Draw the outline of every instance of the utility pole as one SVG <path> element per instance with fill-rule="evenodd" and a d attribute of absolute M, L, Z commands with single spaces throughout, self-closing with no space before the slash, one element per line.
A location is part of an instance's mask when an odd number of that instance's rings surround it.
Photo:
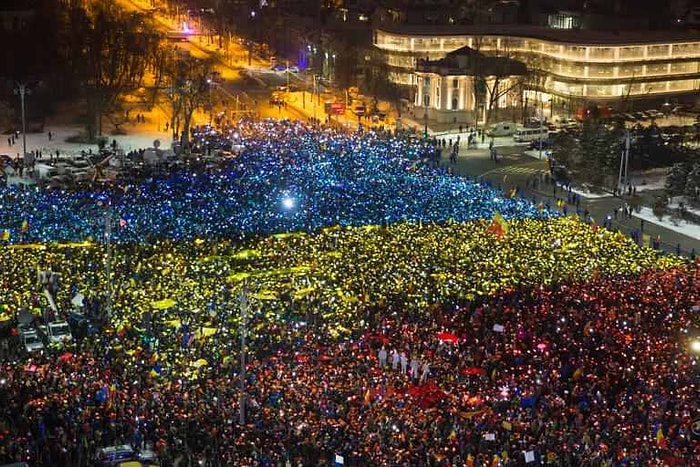
<path fill-rule="evenodd" d="M 23 158 L 27 155 L 26 134 L 26 123 L 25 100 L 25 96 L 31 94 L 31 91 L 27 87 L 26 83 L 18 83 L 17 88 L 14 90 L 15 94 L 20 96 L 21 106 L 22 133 L 23 139 L 23 152 L 22 156 Z"/>
<path fill-rule="evenodd" d="M 628 164 L 629 158 L 630 138 L 630 134 L 627 128 L 625 139 L 625 149 L 622 151 L 620 165 L 618 181 L 618 187 L 623 194 L 627 183 L 628 177 Z"/>
<path fill-rule="evenodd" d="M 246 416 L 245 410 L 246 396 L 246 345 L 247 323 L 247 315 L 249 304 L 247 288 L 246 284 L 238 297 L 241 321 L 240 334 L 240 343 L 241 347 L 240 352 L 240 376 L 239 421 L 240 426 L 245 426 Z"/>

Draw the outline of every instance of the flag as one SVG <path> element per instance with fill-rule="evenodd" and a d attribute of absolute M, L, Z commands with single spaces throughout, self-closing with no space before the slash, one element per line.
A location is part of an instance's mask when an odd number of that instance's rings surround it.
<path fill-rule="evenodd" d="M 511 198 L 515 198 L 517 194 L 517 188 L 514 188 L 508 191 L 508 197 Z"/>
<path fill-rule="evenodd" d="M 1 239 L 5 241 L 9 241 L 10 239 L 10 230 L 6 229 L 4 230 L 3 230 L 0 236 Z"/>
<path fill-rule="evenodd" d="M 23 233 L 27 232 L 28 231 L 30 226 L 27 220 L 24 220 L 22 223 L 21 229 Z"/>
<path fill-rule="evenodd" d="M 367 405 L 371 404 L 371 392 L 368 388 L 364 396 L 364 403 Z"/>
<path fill-rule="evenodd" d="M 666 449 L 667 445 L 667 443 L 663 432 L 663 428 L 660 424 L 656 432 L 656 443 L 658 448 L 662 449 Z"/>
<path fill-rule="evenodd" d="M 489 231 L 491 232 L 499 238 L 503 237 L 506 233 L 508 229 L 507 223 L 497 210 L 494 214 L 493 219 L 489 227 Z"/>
<path fill-rule="evenodd" d="M 452 440 L 456 439 L 457 435 L 456 430 L 455 431 L 454 427 L 448 436 L 448 440 Z"/>

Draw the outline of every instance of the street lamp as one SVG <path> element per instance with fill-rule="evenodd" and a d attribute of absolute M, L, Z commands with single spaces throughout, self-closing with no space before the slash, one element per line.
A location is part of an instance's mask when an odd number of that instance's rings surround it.
<path fill-rule="evenodd" d="M 18 83 L 17 87 L 14 91 L 15 95 L 19 95 L 21 102 L 21 116 L 22 124 L 23 146 L 23 158 L 27 155 L 26 137 L 26 123 L 25 100 L 25 96 L 31 94 L 31 91 L 27 87 L 26 83 Z"/>

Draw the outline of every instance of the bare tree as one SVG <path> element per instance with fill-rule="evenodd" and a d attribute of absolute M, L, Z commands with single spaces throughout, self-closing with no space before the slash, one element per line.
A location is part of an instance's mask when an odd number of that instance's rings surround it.
<path fill-rule="evenodd" d="M 188 151 L 190 129 L 194 112 L 209 101 L 210 95 L 210 80 L 212 73 L 213 65 L 210 61 L 197 59 L 190 56 L 175 57 L 167 67 L 167 73 L 170 83 L 170 87 L 167 96 L 172 105 L 171 124 L 174 136 L 179 136 L 183 148 Z M 180 133 L 180 123 L 182 123 L 182 130 Z"/>
<path fill-rule="evenodd" d="M 515 55 L 506 41 L 492 48 L 487 46 L 485 38 L 478 36 L 474 38 L 472 49 L 476 52 L 474 56 L 474 90 L 477 119 L 481 103 L 485 108 L 485 119 L 487 124 L 491 122 L 500 107 L 499 102 L 505 96 L 512 95 L 515 90 L 521 89 L 527 73 L 527 69 L 524 64 L 516 60 Z M 489 37 L 491 41 L 496 40 Z M 484 53 L 485 48 L 488 52 Z"/>
<path fill-rule="evenodd" d="M 123 12 L 112 4 L 99 1 L 85 16 L 78 16 L 87 22 L 82 29 L 85 33 L 84 42 L 78 51 L 84 60 L 84 72 L 83 81 L 87 92 L 85 97 L 88 105 L 88 138 L 92 140 L 102 134 L 102 118 L 104 114 L 116 109 L 120 98 L 126 93 L 133 91 L 143 84 L 144 77 L 160 39 L 145 22 L 143 15 Z"/>

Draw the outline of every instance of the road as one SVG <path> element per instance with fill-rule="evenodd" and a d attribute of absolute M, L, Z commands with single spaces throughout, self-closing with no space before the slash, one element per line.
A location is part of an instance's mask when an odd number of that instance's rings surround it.
<path fill-rule="evenodd" d="M 551 184 L 541 183 L 537 189 L 533 188 L 531 182 L 535 178 L 549 171 L 546 159 L 540 160 L 524 153 L 526 146 L 497 146 L 498 164 L 490 159 L 488 148 L 472 149 L 460 148 L 460 153 L 455 164 L 450 164 L 447 151 L 443 151 L 443 157 L 441 163 L 445 166 L 451 166 L 453 171 L 457 175 L 483 179 L 507 192 L 512 189 L 517 188 L 520 195 L 537 202 L 544 202 L 555 208 L 557 198 L 566 199 L 567 194 L 559 187 L 555 193 Z M 634 197 L 621 197 L 609 196 L 597 198 L 581 198 L 581 212 L 587 210 L 592 218 L 599 224 L 610 215 L 613 228 L 629 234 L 634 230 L 642 228 L 642 222 L 637 217 L 625 218 L 613 215 L 614 211 L 625 203 L 632 205 L 636 203 L 649 206 L 658 192 L 645 191 Z M 690 237 L 651 222 L 643 222 L 643 233 L 653 238 L 660 236 L 663 250 L 675 253 L 679 244 L 682 255 L 689 256 L 692 250 L 700 253 L 700 239 Z M 569 214 L 575 214 L 575 206 L 569 204 L 568 209 Z"/>

